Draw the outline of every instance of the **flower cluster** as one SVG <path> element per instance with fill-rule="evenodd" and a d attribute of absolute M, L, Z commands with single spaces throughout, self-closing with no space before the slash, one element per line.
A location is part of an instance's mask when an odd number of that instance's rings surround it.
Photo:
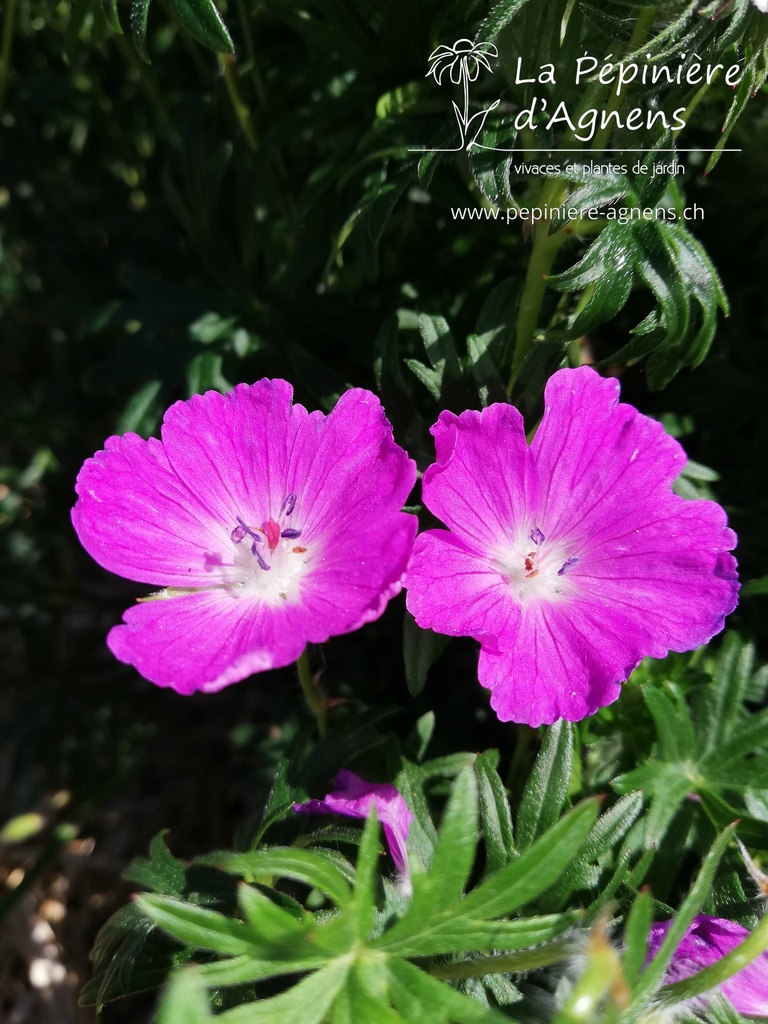
<path fill-rule="evenodd" d="M 685 462 L 683 450 L 657 423 L 618 400 L 618 383 L 585 368 L 554 373 L 546 389 L 544 417 L 529 446 L 520 415 L 512 405 L 496 404 L 480 412 L 443 413 L 433 428 L 437 461 L 423 474 L 423 502 L 449 528 L 416 535 L 417 519 L 401 510 L 415 480 L 415 464 L 397 444 L 377 397 L 362 389 L 349 390 L 327 417 L 292 403 L 291 385 L 279 380 L 239 386 L 227 396 L 212 392 L 173 405 L 164 418 L 161 439 L 144 440 L 133 434 L 112 438 L 79 472 L 73 523 L 84 546 L 101 565 L 123 576 L 162 588 L 130 609 L 107 637 L 111 651 L 155 683 L 183 692 L 212 692 L 252 674 L 296 661 L 308 642 L 319 643 L 376 619 L 405 583 L 409 608 L 419 624 L 449 635 L 474 637 L 480 644 L 479 676 L 500 719 L 537 724 L 580 719 L 616 699 L 621 684 L 644 657 L 694 649 L 717 633 L 736 603 L 735 537 L 720 506 L 710 501 L 685 501 L 670 489 Z"/>

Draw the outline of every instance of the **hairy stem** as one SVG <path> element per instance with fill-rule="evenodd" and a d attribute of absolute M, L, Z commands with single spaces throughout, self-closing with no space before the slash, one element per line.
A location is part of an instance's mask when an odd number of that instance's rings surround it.
<path fill-rule="evenodd" d="M 300 683 L 310 710 L 315 718 L 320 736 L 324 737 L 327 732 L 327 712 L 324 698 L 317 688 L 311 670 L 306 647 L 296 663 Z"/>
<path fill-rule="evenodd" d="M 572 943 L 567 939 L 559 939 L 554 942 L 531 949 L 496 955 L 482 956 L 458 962 L 441 963 L 432 965 L 429 969 L 429 974 L 436 978 L 449 980 L 526 971 L 556 963 L 566 959 L 572 951 Z"/>
<path fill-rule="evenodd" d="M 232 54 L 219 54 L 218 58 L 231 106 L 250 149 L 255 150 L 257 144 L 250 109 L 241 97 L 235 67 L 235 61 Z"/>

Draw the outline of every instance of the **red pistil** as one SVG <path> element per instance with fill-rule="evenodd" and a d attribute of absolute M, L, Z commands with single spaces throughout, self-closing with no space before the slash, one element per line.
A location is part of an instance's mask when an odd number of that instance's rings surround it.
<path fill-rule="evenodd" d="M 279 524 L 274 520 L 270 518 L 268 521 L 262 524 L 262 530 L 266 536 L 269 549 L 273 551 L 279 543 L 281 531 Z"/>

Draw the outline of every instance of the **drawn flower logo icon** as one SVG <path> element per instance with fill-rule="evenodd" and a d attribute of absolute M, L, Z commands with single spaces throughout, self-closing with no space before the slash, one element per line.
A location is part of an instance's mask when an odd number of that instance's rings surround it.
<path fill-rule="evenodd" d="M 429 57 L 430 67 L 426 77 L 433 76 L 438 84 L 442 84 L 443 77 L 447 71 L 452 84 L 463 86 L 464 105 L 463 113 L 454 101 L 453 105 L 461 133 L 463 149 L 468 135 L 469 124 L 479 118 L 477 128 L 467 146 L 468 149 L 477 137 L 488 114 L 500 104 L 498 99 L 488 108 L 469 116 L 469 82 L 475 82 L 479 76 L 481 66 L 492 72 L 489 59 L 498 57 L 498 50 L 493 43 L 474 43 L 469 39 L 463 38 L 456 41 L 453 46 L 441 45 L 436 48 Z"/>

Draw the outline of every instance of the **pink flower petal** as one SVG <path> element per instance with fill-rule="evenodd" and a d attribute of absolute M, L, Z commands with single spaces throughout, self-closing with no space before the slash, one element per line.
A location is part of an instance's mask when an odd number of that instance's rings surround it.
<path fill-rule="evenodd" d="M 407 582 L 409 607 L 419 623 L 450 635 L 468 634 L 482 642 L 479 680 L 492 691 L 491 703 L 500 718 L 537 725 L 562 718 L 577 721 L 617 698 L 619 686 L 644 657 L 694 649 L 719 632 L 737 600 L 736 561 L 727 553 L 737 541 L 721 508 L 712 501 L 686 501 L 672 493 L 671 484 L 686 461 L 682 450 L 660 425 L 618 401 L 618 384 L 587 368 L 557 371 L 546 387 L 546 412 L 529 449 L 519 413 L 503 404 L 458 416 L 444 412 L 435 426 L 436 463 L 424 473 L 424 503 L 452 530 L 448 536 L 433 530 L 417 540 Z"/>
<path fill-rule="evenodd" d="M 426 470 L 423 477 L 422 490 L 425 503 L 452 531 L 473 549 L 485 553 L 490 543 L 508 538 L 512 524 L 523 518 L 536 502 L 538 487 L 536 468 L 526 441 L 522 417 L 515 407 L 499 403 L 480 412 L 469 410 L 456 417 L 452 412 L 443 412 L 431 430 L 435 440 L 437 462 Z"/>
<path fill-rule="evenodd" d="M 297 813 L 339 814 L 355 818 L 365 819 L 369 816 L 371 805 L 375 807 L 378 820 L 381 824 L 396 868 L 403 873 L 408 872 L 406 842 L 413 815 L 399 791 L 391 784 L 377 784 L 369 782 L 347 769 L 341 769 L 336 776 L 336 788 L 322 800 L 313 800 L 292 806 Z"/>
<path fill-rule="evenodd" d="M 416 518 L 400 511 L 415 479 L 415 464 L 393 441 L 391 427 L 376 396 L 359 389 L 344 394 L 328 417 L 291 404 L 292 389 L 286 382 L 263 380 L 252 386 L 241 385 L 228 395 L 211 392 L 174 405 L 165 416 L 161 441 L 114 437 L 81 471 L 73 521 L 83 544 L 102 565 L 129 577 L 171 588 L 169 599 L 156 599 L 126 612 L 125 623 L 109 635 L 113 651 L 153 681 L 186 692 L 217 689 L 254 672 L 295 661 L 307 642 L 321 642 L 377 618 L 402 584 L 417 526 Z"/>
<path fill-rule="evenodd" d="M 694 920 L 680 943 L 664 976 L 665 984 L 688 978 L 716 962 L 739 945 L 749 934 L 748 930 L 732 921 L 699 914 Z M 768 1017 L 768 953 L 762 953 L 747 966 L 733 975 L 719 986 L 724 995 L 730 1000 L 737 1012 L 749 1016 Z M 668 920 L 653 925 L 649 935 L 647 964 L 651 962 L 658 952 L 672 923 Z M 702 1002 L 706 1002 L 706 997 L 702 997 Z"/>
<path fill-rule="evenodd" d="M 520 608 L 508 599 L 508 585 L 504 577 L 483 558 L 471 551 L 449 531 L 431 530 L 419 535 L 414 546 L 408 577 L 407 607 L 420 625 L 448 635 L 474 637 L 489 651 L 508 650 L 514 645 L 520 621 Z"/>
<path fill-rule="evenodd" d="M 545 389 L 545 412 L 530 446 L 542 484 L 538 511 L 549 533 L 564 541 L 575 536 L 599 543 L 602 537 L 630 532 L 647 522 L 649 493 L 655 498 L 673 496 L 665 484 L 671 484 L 685 466 L 686 456 L 678 442 L 666 434 L 661 424 L 643 415 L 627 404 L 619 404 L 619 382 L 601 377 L 589 367 L 555 372 Z"/>
<path fill-rule="evenodd" d="M 131 607 L 124 614 L 124 623 L 113 628 L 107 638 L 108 647 L 119 660 L 132 665 L 146 678 L 160 686 L 171 688 L 182 694 L 217 691 L 254 673 L 287 665 L 295 661 L 304 649 L 302 610 L 291 606 L 275 609 L 261 605 L 249 599 L 237 599 L 221 590 L 148 600 Z"/>
<path fill-rule="evenodd" d="M 165 586 L 209 586 L 212 581 L 210 567 L 230 548 L 228 531 L 207 516 L 195 489 L 187 486 L 170 467 L 162 444 L 154 438 L 146 441 L 131 433 L 121 437 L 110 437 L 101 451 L 83 465 L 77 480 L 78 501 L 72 512 L 72 520 L 81 543 L 97 562 L 114 573 L 136 581 Z"/>

